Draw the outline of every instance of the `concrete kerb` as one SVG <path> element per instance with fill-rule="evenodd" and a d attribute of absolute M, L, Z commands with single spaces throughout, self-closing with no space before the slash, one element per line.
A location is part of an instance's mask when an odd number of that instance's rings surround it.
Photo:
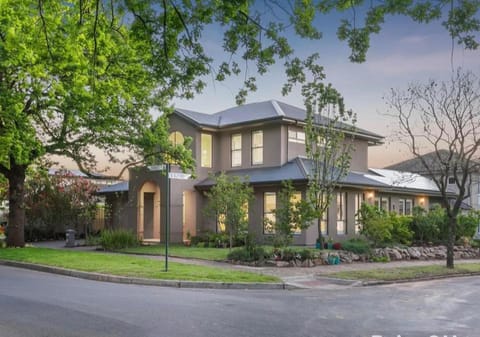
<path fill-rule="evenodd" d="M 63 268 L 49 266 L 22 262 L 4 260 L 0 260 L 0 265 L 15 267 L 50 273 L 79 278 L 97 281 L 128 284 L 182 288 L 195 288 L 218 289 L 238 289 L 261 290 L 285 290 L 294 289 L 297 287 L 284 283 L 240 283 L 218 282 L 194 281 L 168 280 L 149 279 L 130 277 L 112 275 L 88 272 L 72 270 Z"/>
<path fill-rule="evenodd" d="M 469 273 L 450 274 L 425 277 L 409 279 L 391 280 L 380 280 L 364 281 L 360 281 L 359 286 L 365 286 L 363 287 L 371 286 L 375 286 L 395 284 L 419 282 L 438 280 L 452 278 L 463 277 L 480 276 L 480 272 L 467 272 Z"/>

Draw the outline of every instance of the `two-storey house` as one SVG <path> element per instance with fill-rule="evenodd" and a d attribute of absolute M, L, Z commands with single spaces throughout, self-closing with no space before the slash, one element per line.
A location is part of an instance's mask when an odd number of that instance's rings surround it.
<path fill-rule="evenodd" d="M 182 143 L 185 137 L 192 137 L 191 151 L 196 161 L 196 178 L 188 180 L 170 180 L 170 196 L 166 195 L 167 186 L 164 173 L 143 168 L 130 169 L 130 181 L 101 189 L 111 207 L 111 227 L 120 226 L 136 230 L 140 238 L 147 240 L 163 240 L 166 208 L 166 198 L 170 198 L 170 215 L 171 241 L 179 241 L 185 238 L 187 231 L 193 236 L 205 230 L 221 231 L 218 221 L 205 216 L 202 211 L 207 202 L 204 192 L 215 183 L 208 177 L 210 173 L 226 172 L 227 175 L 248 176 L 248 180 L 254 189 L 255 201 L 248 205 L 249 230 L 261 241 L 272 234 L 272 228 L 263 221 L 265 217 L 272 218 L 278 205 L 277 195 L 283 180 L 291 180 L 296 188 L 298 198 L 304 197 L 311 165 L 305 154 L 305 110 L 273 100 L 235 107 L 212 114 L 176 109 L 170 118 L 170 140 L 175 143 Z M 349 174 L 343 180 L 321 225 L 323 235 L 339 240 L 359 234 L 360 229 L 356 214 L 362 202 L 375 203 L 380 207 L 403 214 L 411 214 L 414 205 L 427 207 L 430 199 L 438 196 L 438 191 L 431 181 L 423 177 L 413 174 L 403 180 L 398 171 L 368 169 L 368 148 L 382 143 L 383 136 L 356 127 L 353 132 L 346 133 L 346 138 L 354 144 Z M 294 244 L 314 244 L 318 234 L 318 227 L 314 223 L 309 229 L 296 233 Z"/>

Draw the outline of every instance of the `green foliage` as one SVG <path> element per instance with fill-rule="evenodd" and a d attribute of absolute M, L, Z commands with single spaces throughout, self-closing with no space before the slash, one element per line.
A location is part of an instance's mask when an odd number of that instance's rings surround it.
<path fill-rule="evenodd" d="M 413 233 L 410 229 L 410 224 L 412 220 L 411 217 L 400 215 L 396 213 L 392 212 L 388 214 L 388 220 L 392 225 L 391 235 L 392 235 L 392 243 L 398 243 L 406 245 L 410 245 L 412 243 Z"/>
<path fill-rule="evenodd" d="M 369 254 L 371 250 L 370 246 L 368 242 L 362 239 L 357 238 L 353 238 L 349 240 L 347 240 L 342 242 L 342 249 L 346 251 L 349 251 L 356 254 Z"/>
<path fill-rule="evenodd" d="M 238 176 L 226 176 L 223 172 L 217 176 L 212 177 L 215 181 L 215 185 L 206 194 L 208 203 L 204 211 L 207 216 L 213 216 L 216 221 L 222 221 L 225 226 L 225 230 L 229 237 L 229 247 L 232 248 L 236 237 L 245 237 L 248 227 L 248 207 L 244 207 L 253 200 L 253 190 L 248 184 L 248 182 L 242 182 Z"/>
<path fill-rule="evenodd" d="M 419 207 L 414 207 L 413 212 L 413 216 L 411 224 L 411 228 L 414 234 L 413 240 L 417 242 L 422 244 L 433 243 L 439 242 L 440 236 L 441 228 L 445 228 L 446 224 L 446 217 L 445 210 L 438 205 L 437 205 L 427 212 L 423 208 Z"/>
<path fill-rule="evenodd" d="M 100 244 L 103 249 L 111 251 L 116 250 L 138 246 L 140 243 L 135 233 L 132 231 L 121 229 L 117 229 L 111 230 L 107 229 L 102 231 L 100 235 Z"/>
<path fill-rule="evenodd" d="M 387 219 L 387 215 L 385 211 L 375 206 L 370 205 L 363 203 L 359 211 L 359 221 L 362 226 L 361 234 L 365 235 L 366 238 L 372 242 L 373 246 L 377 247 L 381 244 L 392 241 L 392 224 Z"/>
<path fill-rule="evenodd" d="M 270 258 L 270 255 L 263 247 L 254 245 L 248 245 L 243 247 L 233 249 L 228 255 L 227 259 L 229 260 L 245 262 L 257 262 L 262 263 L 266 259 Z"/>
<path fill-rule="evenodd" d="M 480 215 L 479 211 L 472 210 L 465 214 L 461 214 L 457 217 L 457 221 L 456 240 L 458 240 L 464 237 L 470 239 L 474 237 L 477 232 L 480 221 Z"/>
<path fill-rule="evenodd" d="M 389 213 L 375 206 L 364 203 L 361 207 L 359 213 L 359 220 L 362 225 L 362 234 L 366 236 L 372 243 L 376 247 L 393 243 L 410 244 L 414 233 L 409 229 L 409 224 L 411 220 L 409 217 L 399 215 L 395 213 Z"/>
<path fill-rule="evenodd" d="M 383 263 L 390 262 L 390 260 L 389 256 L 372 256 L 370 259 L 371 262 L 381 262 Z"/>

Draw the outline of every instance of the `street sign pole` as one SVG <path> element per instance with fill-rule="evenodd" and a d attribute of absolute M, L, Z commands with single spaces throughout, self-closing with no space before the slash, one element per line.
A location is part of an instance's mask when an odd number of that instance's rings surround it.
<path fill-rule="evenodd" d="M 165 227 L 165 272 L 168 272 L 168 253 L 169 247 L 170 225 L 170 176 L 169 178 L 170 170 L 170 165 L 168 162 L 166 165 L 166 175 L 165 173 L 166 181 L 166 205 L 165 216 L 166 220 Z"/>

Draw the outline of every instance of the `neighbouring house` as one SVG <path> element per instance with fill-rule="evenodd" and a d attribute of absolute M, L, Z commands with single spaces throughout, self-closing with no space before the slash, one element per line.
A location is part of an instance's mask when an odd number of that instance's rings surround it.
<path fill-rule="evenodd" d="M 272 216 L 272 211 L 279 206 L 277 195 L 283 180 L 291 180 L 298 192 L 299 197 L 304 197 L 311 163 L 305 156 L 305 110 L 279 101 L 272 100 L 235 107 L 212 114 L 178 109 L 170 116 L 170 141 L 182 144 L 184 137 L 192 137 L 191 151 L 196 161 L 196 178 L 187 180 L 170 179 L 171 241 L 180 243 L 188 234 L 195 235 L 205 231 L 220 231 L 218 220 L 205 217 L 203 210 L 207 202 L 204 192 L 212 186 L 213 182 L 209 177 L 209 173 L 217 173 L 223 171 L 228 175 L 247 177 L 254 190 L 255 200 L 248 207 L 249 231 L 262 241 L 272 235 L 269 227 L 264 225 L 263 218 Z M 360 228 L 355 215 L 363 202 L 377 205 L 382 208 L 404 214 L 411 214 L 414 206 L 426 207 L 440 195 L 432 181 L 417 174 L 407 174 L 390 170 L 368 168 L 368 148 L 383 143 L 383 136 L 356 127 L 354 132 L 346 133 L 346 138 L 353 139 L 354 147 L 349 174 L 344 178 L 322 223 L 323 234 L 336 240 L 346 239 L 359 234 Z M 163 241 L 165 234 L 165 224 L 167 179 L 164 172 L 141 167 L 130 169 L 129 181 L 103 188 L 99 193 L 105 196 L 110 216 L 107 227 L 132 229 L 145 241 Z M 301 245 L 314 244 L 319 232 L 315 223 L 309 229 L 296 233 L 293 243 Z"/>
<path fill-rule="evenodd" d="M 440 179 L 442 175 L 445 171 L 444 166 L 440 164 L 440 159 L 445 162 L 451 155 L 450 151 L 444 150 L 440 150 L 437 152 L 432 152 L 407 160 L 389 166 L 385 168 L 394 170 L 412 172 L 428 177 L 431 177 L 431 173 Z M 464 209 L 473 209 L 480 210 L 480 164 L 476 163 L 474 167 L 472 164 L 472 169 L 468 176 L 468 180 L 466 186 L 469 186 L 468 196 L 464 200 Z M 446 177 L 448 190 L 458 194 L 458 189 L 452 172 L 450 176 Z M 452 163 L 460 160 L 457 156 L 453 156 L 450 160 Z M 422 160 L 427 164 L 430 170 L 427 170 L 422 162 Z M 461 165 L 459 165 L 459 173 L 461 173 Z"/>

